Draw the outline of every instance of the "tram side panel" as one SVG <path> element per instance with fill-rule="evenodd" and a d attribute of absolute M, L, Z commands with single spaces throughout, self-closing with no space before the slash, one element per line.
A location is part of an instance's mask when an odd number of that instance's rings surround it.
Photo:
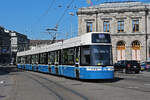
<path fill-rule="evenodd" d="M 63 75 L 67 77 L 75 78 L 76 77 L 75 72 L 75 67 L 70 65 L 64 65 L 63 72 L 64 74 Z"/>
<path fill-rule="evenodd" d="M 113 67 L 108 67 L 110 68 L 104 67 L 106 68 L 100 67 L 80 67 L 80 79 L 113 79 L 114 75 Z"/>

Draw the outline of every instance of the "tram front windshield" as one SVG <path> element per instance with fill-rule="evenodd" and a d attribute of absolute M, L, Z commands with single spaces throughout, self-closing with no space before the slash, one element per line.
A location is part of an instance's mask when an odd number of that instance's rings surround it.
<path fill-rule="evenodd" d="M 112 52 L 111 48 L 113 48 L 109 45 L 94 45 L 90 46 L 82 46 L 81 49 L 81 67 L 82 65 L 87 66 L 107 66 L 112 65 Z"/>

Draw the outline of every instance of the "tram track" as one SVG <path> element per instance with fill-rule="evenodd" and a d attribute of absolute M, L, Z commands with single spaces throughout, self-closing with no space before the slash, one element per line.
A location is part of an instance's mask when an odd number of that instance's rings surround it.
<path fill-rule="evenodd" d="M 123 79 L 126 80 L 140 82 L 149 82 L 150 84 L 150 79 L 149 81 L 150 77 L 146 76 L 144 76 L 141 74 L 126 74 L 120 73 L 116 73 L 115 77 L 118 77 Z"/>
<path fill-rule="evenodd" d="M 124 83 L 124 86 L 123 86 L 116 84 L 107 84 L 109 83 L 103 85 L 108 86 L 116 88 L 128 89 L 131 90 L 136 91 L 149 93 L 150 91 L 150 90 L 146 90 L 143 88 L 141 88 L 137 86 L 129 86 L 128 84 L 126 87 Z"/>
<path fill-rule="evenodd" d="M 89 100 L 88 98 L 81 94 L 76 91 L 66 87 L 56 82 L 42 76 L 28 72 L 28 74 L 24 73 L 23 75 L 24 75 L 29 78 L 33 80 L 49 91 L 53 93 L 59 100 L 78 100 L 76 99 L 81 100 Z"/>
<path fill-rule="evenodd" d="M 59 99 L 57 100 L 64 100 L 62 96 L 61 96 L 56 92 L 51 89 L 46 85 L 43 84 L 43 83 L 36 79 L 31 76 L 24 74 L 25 76 L 35 81 L 36 82 L 49 91 L 51 92 L 49 93 L 53 93 L 53 95 L 57 96 L 55 97 Z"/>
<path fill-rule="evenodd" d="M 148 87 L 146 87 L 149 85 L 150 81 L 145 79 L 147 79 L 147 77 L 143 77 L 142 79 L 142 77 L 138 78 L 130 78 L 130 76 L 128 77 L 119 77 L 124 79 L 122 80 L 121 81 L 117 83 L 118 82 L 112 83 L 104 83 L 104 85 L 113 87 L 117 88 L 116 87 L 118 88 L 127 89 L 135 91 L 143 92 L 148 93 L 150 92 L 150 88 Z M 147 84 L 147 86 L 145 85 Z"/>

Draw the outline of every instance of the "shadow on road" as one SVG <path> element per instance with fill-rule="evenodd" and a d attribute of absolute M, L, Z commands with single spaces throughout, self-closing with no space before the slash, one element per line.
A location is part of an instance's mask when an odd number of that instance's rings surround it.
<path fill-rule="evenodd" d="M 119 81 L 124 80 L 124 78 L 116 77 L 113 79 L 76 79 L 68 77 L 65 77 L 65 78 L 73 80 L 81 81 L 82 82 L 95 83 L 114 83 Z"/>
<path fill-rule="evenodd" d="M 83 82 L 87 82 L 90 83 L 88 82 L 95 83 L 112 83 L 117 82 L 123 80 L 124 80 L 124 78 L 116 77 L 113 79 L 102 79 L 90 80 L 79 80 Z"/>

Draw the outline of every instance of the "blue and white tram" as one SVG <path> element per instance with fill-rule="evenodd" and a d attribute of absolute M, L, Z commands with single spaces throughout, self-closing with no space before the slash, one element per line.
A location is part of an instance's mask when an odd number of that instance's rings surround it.
<path fill-rule="evenodd" d="M 112 56 L 112 52 L 111 37 L 109 33 L 102 32 L 104 33 L 96 32 L 92 32 L 84 35 L 73 38 L 59 42 L 53 44 L 40 47 L 36 47 L 35 49 L 26 51 L 20 52 L 17 53 L 17 66 L 18 68 L 28 70 L 52 74 L 65 76 L 68 77 L 80 79 L 113 79 L 114 77 L 114 72 Z"/>

